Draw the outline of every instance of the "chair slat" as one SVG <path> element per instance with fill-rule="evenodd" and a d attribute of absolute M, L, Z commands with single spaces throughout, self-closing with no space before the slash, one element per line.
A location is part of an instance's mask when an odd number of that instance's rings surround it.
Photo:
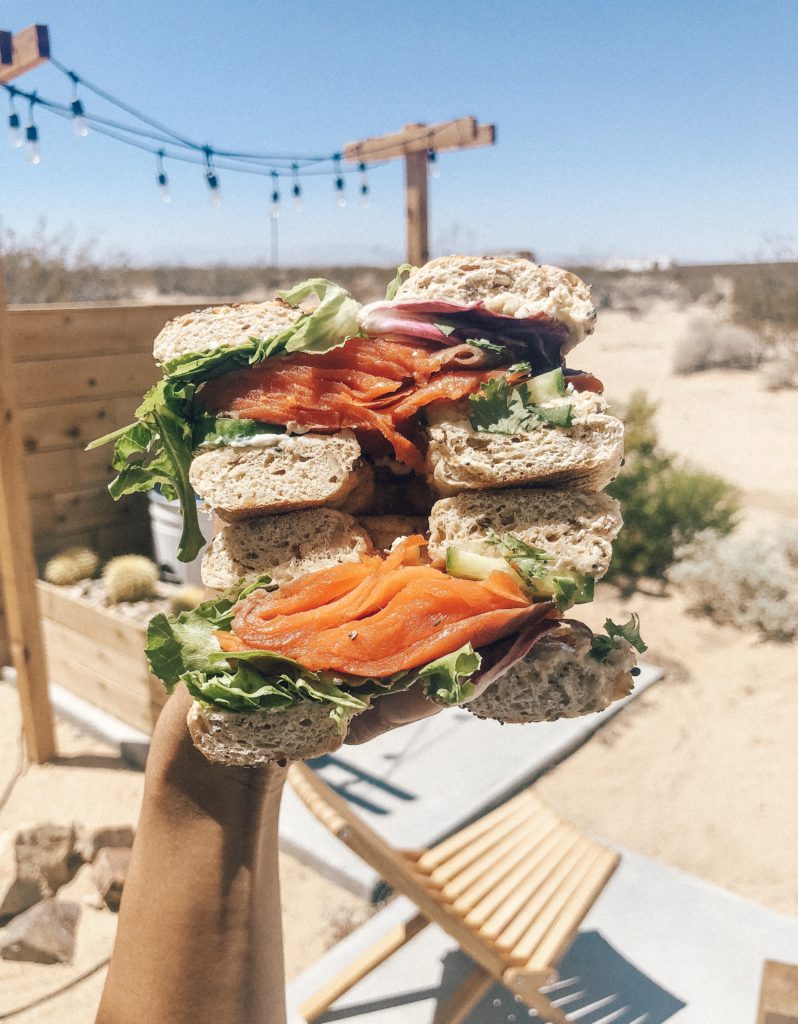
<path fill-rule="evenodd" d="M 542 813 L 523 823 L 512 833 L 457 875 L 443 887 L 442 896 L 452 902 L 464 894 L 473 890 L 480 892 L 488 891 L 482 879 L 489 878 L 487 884 L 490 889 L 509 871 L 520 851 L 528 853 L 533 850 L 542 837 L 548 834 L 557 822 L 554 816 Z"/>
<path fill-rule="evenodd" d="M 506 955 L 513 950 L 532 922 L 546 905 L 551 897 L 573 872 L 579 872 L 581 877 L 581 865 L 585 858 L 592 859 L 593 853 L 592 844 L 579 835 L 576 842 L 534 893 L 518 914 L 496 939 L 496 948 Z"/>
<path fill-rule="evenodd" d="M 620 858 L 616 852 L 603 848 L 599 856 L 568 905 L 564 907 L 531 954 L 525 966 L 531 970 L 555 964 L 558 960 L 571 940 L 574 933 L 600 894 L 618 865 Z"/>
<path fill-rule="evenodd" d="M 428 850 L 418 864 L 423 871 L 430 872 L 439 865 L 478 838 L 495 827 L 508 816 L 516 813 L 518 806 L 540 803 L 530 792 L 525 790 L 509 801 Z"/>
<path fill-rule="evenodd" d="M 550 844 L 544 853 L 532 859 L 526 872 L 513 892 L 493 913 L 479 929 L 480 934 L 492 940 L 497 939 L 530 901 L 534 895 L 578 843 L 580 836 L 569 829 L 564 828 L 558 837 L 558 841 Z"/>
<path fill-rule="evenodd" d="M 468 914 L 470 923 L 481 924 L 490 914 L 515 888 L 528 869 L 529 863 L 541 850 L 545 850 L 552 841 L 552 834 L 563 827 L 553 816 L 546 830 L 539 833 L 529 842 L 523 841 L 494 868 L 485 874 L 455 900 L 452 905 L 456 912 L 464 915 Z M 475 912 L 472 919 L 471 911 Z"/>
<path fill-rule="evenodd" d="M 589 879 L 591 872 L 601 857 L 601 850 L 592 847 L 551 894 L 545 905 L 541 909 L 512 950 L 513 959 L 526 963 L 557 917 L 573 901 L 578 904 L 582 885 L 585 879 Z"/>
<path fill-rule="evenodd" d="M 485 851 L 500 841 L 505 836 L 511 833 L 528 818 L 528 812 L 524 802 L 520 802 L 515 805 L 510 814 L 505 815 L 487 830 L 438 863 L 429 873 L 431 877 L 444 884 L 475 860 Z M 427 870 L 425 857 L 419 863 L 421 870 Z M 436 852 L 436 848 L 429 852 Z"/>

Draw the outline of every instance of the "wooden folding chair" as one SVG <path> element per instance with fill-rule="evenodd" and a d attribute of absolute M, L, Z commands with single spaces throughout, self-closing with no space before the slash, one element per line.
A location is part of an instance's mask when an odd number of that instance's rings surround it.
<path fill-rule="evenodd" d="M 560 819 L 528 789 L 429 850 L 395 850 L 357 816 L 346 801 L 325 784 L 306 764 L 293 764 L 288 777 L 297 794 L 320 821 L 373 868 L 394 889 L 408 896 L 417 906 L 418 914 L 393 930 L 303 1004 L 299 1012 L 312 1024 L 342 995 L 433 921 L 454 938 L 476 967 L 446 1003 L 438 1007 L 433 1024 L 460 1024 L 496 980 L 502 983 L 545 1020 L 558 1024 L 569 1024 L 566 1016 L 540 989 L 557 982 L 556 964 L 567 948 L 583 919 L 619 863 L 619 854 L 590 839 Z"/>

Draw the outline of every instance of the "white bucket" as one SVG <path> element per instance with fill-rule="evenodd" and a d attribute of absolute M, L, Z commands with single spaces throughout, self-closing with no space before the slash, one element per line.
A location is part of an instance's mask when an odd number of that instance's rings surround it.
<path fill-rule="evenodd" d="M 189 563 L 181 562 L 177 556 L 180 537 L 182 532 L 183 518 L 178 501 L 168 501 L 158 492 L 154 490 L 149 492 L 149 509 L 155 562 L 163 569 L 165 575 L 170 581 L 175 582 L 202 585 L 200 567 L 204 546 L 195 560 Z M 198 515 L 200 528 L 207 543 L 212 537 L 212 518 L 200 511 Z"/>

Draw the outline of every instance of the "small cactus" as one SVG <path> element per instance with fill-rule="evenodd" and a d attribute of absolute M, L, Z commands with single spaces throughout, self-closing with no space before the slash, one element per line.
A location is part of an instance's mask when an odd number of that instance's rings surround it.
<path fill-rule="evenodd" d="M 150 559 L 140 555 L 124 555 L 110 560 L 103 569 L 103 578 L 109 600 L 114 603 L 143 600 L 154 596 L 156 583 L 159 578 L 159 569 Z"/>
<path fill-rule="evenodd" d="M 170 599 L 170 611 L 174 616 L 185 611 L 192 611 L 201 603 L 205 600 L 205 594 L 204 590 L 201 586 L 189 585 L 185 585 L 173 593 Z"/>
<path fill-rule="evenodd" d="M 93 551 L 84 547 L 73 547 L 64 550 L 51 558 L 46 564 L 44 570 L 44 578 L 47 582 L 60 586 L 70 585 L 91 577 L 96 573 L 99 563 L 99 556 Z"/>

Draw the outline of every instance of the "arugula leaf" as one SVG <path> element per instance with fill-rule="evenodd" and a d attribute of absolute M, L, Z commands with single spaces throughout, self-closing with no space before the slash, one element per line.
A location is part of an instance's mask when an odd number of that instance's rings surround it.
<path fill-rule="evenodd" d="M 482 660 L 481 655 L 475 651 L 471 644 L 467 643 L 463 647 L 428 664 L 418 671 L 418 676 L 427 681 L 427 691 L 429 695 L 449 705 L 460 704 L 472 697 L 475 691 L 474 685 L 470 682 L 470 678 L 480 667 Z"/>
<path fill-rule="evenodd" d="M 550 409 L 534 404 L 527 384 L 523 382 L 513 387 L 506 377 L 495 377 L 482 384 L 478 393 L 469 397 L 470 421 L 473 429 L 479 432 L 499 433 L 511 435 L 523 432 L 530 432 L 538 428 L 543 421 L 556 426 L 567 428 L 573 426 L 573 410 L 571 404 Z M 507 371 L 512 373 L 524 372 L 523 368 L 529 364 L 517 364 Z"/>
<path fill-rule="evenodd" d="M 619 625 L 609 619 L 605 620 L 604 628 L 607 636 L 597 635 L 592 638 L 590 656 L 599 661 L 605 661 L 611 652 L 620 648 L 619 639 L 627 640 L 638 652 L 642 653 L 647 650 L 647 646 L 641 638 L 639 629 L 640 623 L 638 614 L 632 613 L 630 619 L 627 623 Z"/>
<path fill-rule="evenodd" d="M 285 434 L 285 427 L 262 423 L 249 419 L 236 419 L 203 415 L 194 420 L 192 434 L 194 447 L 207 446 L 224 446 L 235 440 L 263 434 Z"/>
<path fill-rule="evenodd" d="M 411 271 L 415 269 L 413 265 L 408 263 L 403 263 L 398 268 L 395 276 L 388 284 L 386 288 L 386 301 L 394 301 L 396 294 L 404 279 Z"/>
<path fill-rule="evenodd" d="M 183 561 L 192 561 L 205 543 L 198 521 L 196 497 L 189 479 L 189 469 L 193 456 L 191 416 L 195 388 L 193 384 L 162 380 L 147 392 L 135 413 L 136 421 L 128 427 L 89 443 L 87 450 L 115 440 L 112 464 L 118 474 L 108 487 L 114 501 L 125 495 L 159 487 L 167 500 L 179 499 L 183 516 L 183 527 L 177 555 Z"/>
<path fill-rule="evenodd" d="M 483 338 L 473 338 L 469 339 L 466 339 L 466 344 L 500 355 L 504 353 L 504 347 L 500 345 Z"/>

